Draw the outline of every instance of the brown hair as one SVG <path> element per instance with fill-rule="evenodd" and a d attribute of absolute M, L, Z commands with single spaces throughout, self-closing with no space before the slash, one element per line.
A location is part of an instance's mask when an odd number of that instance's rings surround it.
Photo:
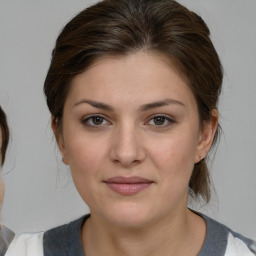
<path fill-rule="evenodd" d="M 5 159 L 6 152 L 9 140 L 9 135 L 10 137 L 9 130 L 7 122 L 7 119 L 5 114 L 1 107 L 0 108 L 0 127 L 2 134 L 2 144 L 0 148 L 1 148 L 0 163 L 2 165 L 4 163 Z"/>
<path fill-rule="evenodd" d="M 61 129 L 64 104 L 70 88 L 72 79 L 78 74 L 86 70 L 97 60 L 104 57 L 116 55 L 127 55 L 134 52 L 142 51 L 159 53 L 167 57 L 185 78 L 197 101 L 201 125 L 210 120 L 212 111 L 217 108 L 217 103 L 221 88 L 223 75 L 220 60 L 210 39 L 209 29 L 201 17 L 173 0 L 104 0 L 86 9 L 73 18 L 64 28 L 57 39 L 55 48 L 52 53 L 52 61 L 44 85 L 44 89 L 49 109 L 59 128 Z M 209 174 L 205 160 L 195 165 L 189 185 L 191 194 L 196 198 L 201 196 L 207 203 L 210 198 L 210 191 L 209 187 L 210 181 Z M 218 135 L 218 130 L 215 135 L 214 143 Z"/>

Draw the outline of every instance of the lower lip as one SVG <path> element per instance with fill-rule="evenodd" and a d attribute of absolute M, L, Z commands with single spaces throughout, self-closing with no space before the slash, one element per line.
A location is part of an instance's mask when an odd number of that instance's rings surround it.
<path fill-rule="evenodd" d="M 142 191 L 148 188 L 152 183 L 106 183 L 106 184 L 109 188 L 115 192 L 120 194 L 123 195 L 133 195 L 137 194 Z"/>

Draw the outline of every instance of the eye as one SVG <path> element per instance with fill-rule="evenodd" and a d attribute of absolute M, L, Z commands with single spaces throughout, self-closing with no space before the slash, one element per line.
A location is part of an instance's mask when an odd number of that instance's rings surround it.
<path fill-rule="evenodd" d="M 148 124 L 150 125 L 159 126 L 167 126 L 175 122 L 171 119 L 171 118 L 164 115 L 159 115 L 155 116 L 149 120 Z"/>
<path fill-rule="evenodd" d="M 99 115 L 93 115 L 95 116 L 91 116 L 84 119 L 82 121 L 83 124 L 90 127 L 94 127 L 108 125 L 110 124 L 103 116 Z"/>

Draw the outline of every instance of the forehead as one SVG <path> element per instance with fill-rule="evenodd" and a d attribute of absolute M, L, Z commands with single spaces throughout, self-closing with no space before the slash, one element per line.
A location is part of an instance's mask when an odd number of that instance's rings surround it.
<path fill-rule="evenodd" d="M 186 101 L 195 100 L 191 89 L 189 88 L 185 79 L 167 59 L 160 55 L 139 52 L 125 56 L 112 57 L 108 57 L 101 59 L 96 62 L 88 69 L 84 72 L 76 76 L 72 81 L 72 85 L 68 97 L 74 100 L 86 94 L 86 96 L 101 98 L 102 100 L 107 98 L 113 101 L 118 98 L 128 99 L 128 96 L 140 102 L 144 100 L 149 101 L 154 100 L 158 97 L 163 97 L 164 94 L 169 94 L 165 96 L 181 98 Z"/>

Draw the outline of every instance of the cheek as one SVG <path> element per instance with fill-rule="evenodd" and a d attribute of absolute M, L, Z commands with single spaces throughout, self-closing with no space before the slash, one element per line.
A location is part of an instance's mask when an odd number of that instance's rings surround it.
<path fill-rule="evenodd" d="M 159 182 L 161 185 L 161 197 L 169 202 L 173 202 L 174 205 L 183 198 L 186 198 L 189 181 L 194 167 L 194 157 L 196 150 L 196 143 L 192 140 L 190 136 L 184 136 L 183 137 L 181 133 L 180 136 L 174 136 L 170 138 L 166 138 L 152 153 L 152 157 L 155 166 L 158 171 Z"/>
<path fill-rule="evenodd" d="M 87 138 L 83 139 L 84 138 L 78 135 L 79 136 L 74 136 L 69 140 L 67 140 L 65 144 L 66 150 L 66 155 L 68 163 L 70 166 L 72 171 L 79 172 L 94 172 L 104 154 L 104 148 L 102 144 L 103 143 L 97 143 Z"/>
<path fill-rule="evenodd" d="M 173 170 L 181 171 L 180 168 L 187 166 L 193 166 L 194 164 L 194 160 L 196 152 L 196 143 L 190 142 L 189 138 L 185 138 L 185 136 L 181 137 L 182 136 L 176 136 L 173 138 L 167 138 L 160 143 L 159 142 L 157 147 L 151 147 L 153 151 L 151 152 L 152 158 L 153 159 L 154 159 L 155 164 L 162 166 L 166 166 L 172 167 Z"/>
<path fill-rule="evenodd" d="M 186 200 L 188 191 L 188 186 L 189 182 L 194 166 L 194 156 L 196 147 L 187 142 L 187 140 L 177 138 L 175 139 L 171 139 L 163 144 L 154 151 L 152 158 L 155 166 L 158 172 L 159 183 L 161 186 L 160 197 L 165 201 L 170 203 L 170 205 L 176 205 L 180 202 Z"/>
<path fill-rule="evenodd" d="M 98 168 L 99 163 L 100 163 L 105 151 L 104 146 L 105 144 L 99 139 L 95 139 L 95 135 L 86 133 L 83 127 L 75 121 L 74 121 L 64 123 L 63 136 L 64 141 L 64 145 L 65 159 L 67 163 L 70 167 L 74 180 L 81 178 L 81 180 L 85 180 L 84 178 L 89 176 L 96 172 Z"/>
<path fill-rule="evenodd" d="M 97 189 L 101 179 L 101 175 L 100 171 L 102 162 L 104 162 L 105 151 L 101 143 L 97 143 L 87 138 L 85 139 L 77 134 L 77 135 L 65 141 L 66 151 L 66 155 L 68 163 L 70 167 L 72 177 L 77 190 L 82 198 L 90 208 L 95 200 L 97 201 L 98 194 L 101 192 Z"/>

